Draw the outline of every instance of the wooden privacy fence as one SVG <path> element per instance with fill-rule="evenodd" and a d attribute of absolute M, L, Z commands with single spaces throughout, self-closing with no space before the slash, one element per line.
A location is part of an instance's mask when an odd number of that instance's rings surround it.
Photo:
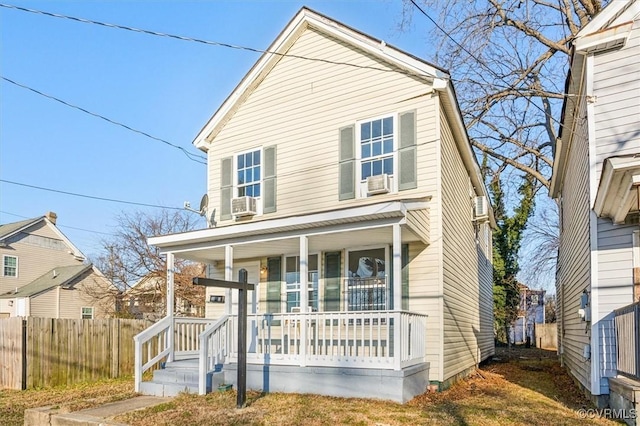
<path fill-rule="evenodd" d="M 557 323 L 546 323 L 544 324 L 535 324 L 535 346 L 542 349 L 551 350 L 557 350 Z"/>
<path fill-rule="evenodd" d="M 0 388 L 25 389 L 83 382 L 106 378 L 113 378 L 134 373 L 134 344 L 133 337 L 149 326 L 152 322 L 144 320 L 109 319 L 93 320 L 57 319 L 29 317 L 25 318 L 15 317 L 0 320 Z"/>

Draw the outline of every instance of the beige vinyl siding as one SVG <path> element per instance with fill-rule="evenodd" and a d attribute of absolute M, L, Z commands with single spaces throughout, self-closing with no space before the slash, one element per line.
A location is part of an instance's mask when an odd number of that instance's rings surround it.
<path fill-rule="evenodd" d="M 478 364 L 481 358 L 480 342 L 486 344 L 487 339 L 493 336 L 492 326 L 489 330 L 481 330 L 480 313 L 483 309 L 492 309 L 492 305 L 480 306 L 481 301 L 485 301 L 486 295 L 481 299 L 480 283 L 483 279 L 479 266 L 478 252 L 473 223 L 471 198 L 469 192 L 469 176 L 464 166 L 445 116 L 441 114 L 442 148 L 442 214 L 443 268 L 443 309 L 444 381 Z"/>
<path fill-rule="evenodd" d="M 284 56 L 247 99 L 215 138 L 209 151 L 209 195 L 213 206 L 220 208 L 220 159 L 231 156 L 239 152 L 271 145 L 277 145 L 277 212 L 251 219 L 257 220 L 315 212 L 419 195 L 428 195 L 435 190 L 434 172 L 436 167 L 434 101 L 430 86 L 411 77 L 398 73 L 313 61 Z M 338 130 L 361 120 L 395 114 L 411 110 L 417 111 L 418 159 L 418 189 L 361 199 L 338 201 Z M 290 49 L 288 54 L 325 59 L 369 67 L 388 69 L 387 65 L 352 47 L 314 30 L 307 29 Z M 234 223 L 228 220 L 219 225 Z"/>
<path fill-rule="evenodd" d="M 112 297 L 106 297 L 104 292 L 108 291 L 110 285 L 107 280 L 97 274 L 93 270 L 89 270 L 79 277 L 74 280 L 71 288 L 60 288 L 60 314 L 59 318 L 78 319 L 82 318 L 82 307 L 94 307 L 94 319 L 98 319 L 106 317 L 115 310 L 115 299 Z"/>
<path fill-rule="evenodd" d="M 4 293 L 21 287 L 33 281 L 52 269 L 58 266 L 70 266 L 82 263 L 75 259 L 73 255 L 69 253 L 70 248 L 64 244 L 58 249 L 53 249 L 42 245 L 34 244 L 34 241 L 30 241 L 29 235 L 34 235 L 49 238 L 60 241 L 59 237 L 45 222 L 41 222 L 9 239 L 9 247 L 4 248 L 0 248 L 0 260 L 4 254 L 18 257 L 18 277 L 5 277 L 0 275 L 0 293 Z"/>
<path fill-rule="evenodd" d="M 576 120 L 576 126 L 573 130 L 573 137 L 569 148 L 565 178 L 561 192 L 561 229 L 556 284 L 561 306 L 559 318 L 559 339 L 562 345 L 560 349 L 565 364 L 570 371 L 586 388 L 590 389 L 591 378 L 590 373 L 590 361 L 586 361 L 583 356 L 584 345 L 590 344 L 590 332 L 586 332 L 588 324 L 579 317 L 580 298 L 584 290 L 590 290 L 591 256 L 590 230 L 589 171 L 589 150 L 586 120 Z M 586 102 L 580 96 L 581 102 L 578 117 L 586 117 Z"/>
<path fill-rule="evenodd" d="M 640 126 L 640 79 L 637 74 L 640 67 L 640 20 L 636 20 L 626 45 L 621 49 L 606 51 L 594 55 L 593 90 L 596 97 L 594 107 L 596 158 L 596 186 L 599 181 L 603 162 L 607 157 L 629 154 L 634 154 L 640 152 L 640 135 L 637 130 Z"/>
<path fill-rule="evenodd" d="M 33 296 L 28 299 L 30 304 L 30 311 L 29 315 L 35 317 L 56 318 L 57 302 L 57 288 L 53 288 L 45 292 Z"/>

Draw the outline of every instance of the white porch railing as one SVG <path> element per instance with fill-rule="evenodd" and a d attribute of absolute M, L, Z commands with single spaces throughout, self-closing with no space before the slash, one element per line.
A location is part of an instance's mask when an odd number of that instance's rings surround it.
<path fill-rule="evenodd" d="M 200 352 L 199 335 L 215 320 L 210 319 L 183 317 L 165 317 L 134 337 L 135 353 L 134 378 L 136 392 L 139 392 L 143 374 L 156 364 L 167 360 L 196 358 Z"/>
<path fill-rule="evenodd" d="M 258 364 L 391 369 L 397 370 L 424 362 L 426 353 L 426 315 L 402 311 L 358 311 L 354 312 L 330 312 L 284 313 L 249 315 L 247 327 L 247 363 Z M 156 364 L 166 359 L 199 358 L 199 394 L 206 394 L 207 375 L 215 369 L 216 364 L 237 361 L 237 316 L 224 316 L 216 320 L 193 318 L 175 318 L 173 323 L 166 317 L 135 337 L 135 388 L 139 391 L 143 373 Z M 173 339 L 169 339 L 173 327 Z"/>

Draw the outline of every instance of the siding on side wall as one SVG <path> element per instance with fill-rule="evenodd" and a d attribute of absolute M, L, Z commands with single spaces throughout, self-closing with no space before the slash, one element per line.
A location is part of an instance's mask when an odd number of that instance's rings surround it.
<path fill-rule="evenodd" d="M 94 319 L 104 318 L 115 309 L 115 299 L 103 296 L 109 287 L 109 283 L 103 278 L 90 270 L 75 280 L 70 288 L 60 290 L 60 318 L 81 319 L 82 315 L 82 307 L 94 307 Z"/>
<path fill-rule="evenodd" d="M 483 276 L 480 267 L 474 229 L 468 172 L 464 167 L 446 118 L 443 114 L 441 118 L 442 140 L 442 228 L 443 252 L 443 277 L 444 301 L 443 305 L 444 333 L 444 381 L 479 363 L 483 355 L 480 348 L 481 343 L 486 352 L 490 351 L 488 341 L 493 339 L 493 326 L 487 330 L 481 330 L 480 312 L 484 309 L 492 309 L 492 305 L 481 306 L 487 299 L 488 294 L 481 292 L 480 284 L 487 276 Z M 485 315 L 481 325 L 485 325 L 489 316 Z"/>
<path fill-rule="evenodd" d="M 292 55 L 309 56 L 354 64 L 369 68 L 361 68 L 283 57 L 252 93 L 247 98 L 213 140 L 209 152 L 209 197 L 212 207 L 220 208 L 220 160 L 240 152 L 277 144 L 277 212 L 254 217 L 252 221 L 302 214 L 391 200 L 432 195 L 436 189 L 435 173 L 437 169 L 436 146 L 437 141 L 435 104 L 438 96 L 433 96 L 431 86 L 424 81 L 398 73 L 375 70 L 371 68 L 388 68 L 388 65 L 359 50 L 312 29 L 306 29 L 288 52 Z M 338 137 L 340 128 L 355 124 L 356 120 L 376 118 L 406 111 L 416 111 L 417 123 L 417 152 L 418 176 L 417 188 L 373 197 L 339 201 L 338 186 Z M 219 226 L 231 225 L 234 221 L 220 221 Z"/>
<path fill-rule="evenodd" d="M 561 353 L 565 364 L 572 374 L 589 390 L 591 385 L 590 362 L 583 357 L 584 346 L 590 343 L 590 332 L 585 332 L 587 325 L 578 315 L 580 304 L 580 298 L 584 290 L 589 290 L 591 284 L 590 275 L 591 271 L 589 177 L 589 152 L 586 117 L 586 102 L 582 101 L 576 120 L 576 125 L 568 154 L 566 177 L 561 192 L 561 230 L 556 282 L 557 292 L 562 298 L 560 303 L 562 307 L 558 320 L 559 324 L 559 339 L 562 343 Z M 585 99 L 579 96 L 575 99 Z"/>
<path fill-rule="evenodd" d="M 81 264 L 81 261 L 76 260 L 73 255 L 68 253 L 68 248 L 64 250 L 53 249 L 25 242 L 29 234 L 59 240 L 59 236 L 52 231 L 43 221 L 11 238 L 9 242 L 9 247 L 5 248 L 0 248 L 0 262 L 3 255 L 18 256 L 18 277 L 4 277 L 0 272 L 0 293 L 4 293 L 21 287 L 33 281 L 54 268 L 60 266 L 69 266 Z"/>
<path fill-rule="evenodd" d="M 634 154 L 640 152 L 640 89 L 640 79 L 637 74 L 640 67 L 640 20 L 636 20 L 628 40 L 622 49 L 606 51 L 594 55 L 593 91 L 597 96 L 594 106 L 596 157 L 596 185 L 599 181 L 603 161 L 610 156 L 617 155 Z"/>
<path fill-rule="evenodd" d="M 53 288 L 36 296 L 29 298 L 30 302 L 30 316 L 49 318 L 56 318 L 57 292 L 56 288 Z"/>

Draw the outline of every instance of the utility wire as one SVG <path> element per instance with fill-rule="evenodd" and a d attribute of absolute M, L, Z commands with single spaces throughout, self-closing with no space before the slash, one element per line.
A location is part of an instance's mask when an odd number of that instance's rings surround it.
<path fill-rule="evenodd" d="M 0 3 L 0 7 L 57 18 L 65 19 L 87 24 L 91 24 L 150 35 L 169 38 L 184 41 L 194 42 L 207 45 L 246 51 L 263 54 L 270 54 L 278 56 L 320 62 L 335 65 L 342 65 L 362 69 L 366 69 L 385 72 L 390 72 L 403 74 L 415 77 L 434 77 L 407 71 L 396 68 L 381 68 L 373 66 L 360 65 L 347 62 L 334 61 L 321 58 L 314 58 L 298 55 L 254 48 L 245 46 L 196 38 L 160 32 L 98 21 L 27 8 L 8 4 Z"/>
<path fill-rule="evenodd" d="M 50 95 L 28 86 L 17 82 L 4 76 L 0 75 L 0 79 L 19 87 L 60 103 L 66 106 L 80 111 L 92 116 L 103 120 L 109 123 L 126 129 L 133 132 L 163 143 L 181 151 L 192 161 L 202 164 L 206 164 L 206 158 L 202 156 L 189 153 L 185 148 L 158 137 L 149 134 L 143 131 L 138 130 L 127 125 L 116 121 L 99 114 L 90 111 L 86 109 L 70 103 L 54 96 Z"/>
<path fill-rule="evenodd" d="M 110 202 L 133 205 L 166 209 L 175 210 L 183 210 L 183 208 L 173 207 L 151 204 L 128 201 L 114 199 L 94 196 L 83 194 L 76 193 L 65 191 L 33 185 L 2 179 L 0 179 L 0 182 L 25 187 L 41 190 L 57 193 L 78 197 Z"/>
<path fill-rule="evenodd" d="M 433 23 L 436 28 L 440 30 L 443 34 L 459 47 L 479 64 L 489 71 L 493 76 L 501 80 L 507 85 L 505 88 L 521 91 L 521 90 L 511 84 L 507 81 L 495 71 L 457 41 L 424 10 L 413 0 L 409 1 L 426 17 Z M 525 96 L 524 99 L 540 111 L 551 120 L 557 123 L 560 127 L 564 127 L 563 123 L 555 119 L 552 115 L 548 113 L 529 98 Z"/>
<path fill-rule="evenodd" d="M 74 227 L 66 225 L 56 224 L 57 227 L 59 227 L 76 230 L 81 231 L 98 234 L 110 236 L 114 236 L 114 234 L 92 230 L 82 228 Z M 12 213 L 5 211 L 0 210 L 0 214 L 1 213 L 25 219 L 31 219 L 34 217 L 29 217 Z"/>

